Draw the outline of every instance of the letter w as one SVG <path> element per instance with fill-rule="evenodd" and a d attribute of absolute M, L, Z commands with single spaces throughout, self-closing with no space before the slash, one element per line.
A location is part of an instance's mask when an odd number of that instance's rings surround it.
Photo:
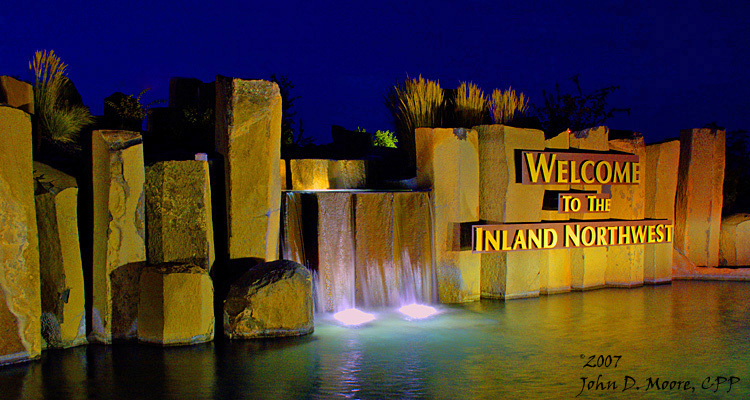
<path fill-rule="evenodd" d="M 540 170 L 542 171 L 544 183 L 550 183 L 552 169 L 556 159 L 556 154 L 553 153 L 549 162 L 547 162 L 545 153 L 539 153 L 536 164 L 533 160 L 533 153 L 525 153 L 530 178 L 533 183 L 538 183 Z"/>

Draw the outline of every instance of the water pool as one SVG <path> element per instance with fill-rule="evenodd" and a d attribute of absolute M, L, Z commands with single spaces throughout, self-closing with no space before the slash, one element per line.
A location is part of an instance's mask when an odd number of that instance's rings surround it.
<path fill-rule="evenodd" d="M 162 398 L 166 399 L 323 398 L 531 399 L 583 398 L 750 398 L 750 282 L 722 282 L 678 281 L 669 285 L 631 289 L 608 289 L 505 302 L 495 301 L 440 307 L 441 313 L 426 320 L 410 321 L 394 311 L 380 310 L 375 321 L 358 328 L 343 327 L 328 315 L 317 315 L 315 333 L 307 337 L 277 340 L 217 342 L 191 347 L 161 348 L 132 344 L 110 346 L 94 345 L 65 350 L 45 351 L 40 361 L 0 368 L 0 391 L 3 399 L 76 398 Z"/>

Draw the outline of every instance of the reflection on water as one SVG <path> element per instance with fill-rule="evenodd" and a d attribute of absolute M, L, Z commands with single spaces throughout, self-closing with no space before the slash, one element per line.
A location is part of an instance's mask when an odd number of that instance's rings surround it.
<path fill-rule="evenodd" d="M 99 345 L 44 352 L 42 361 L 0 368 L 1 398 L 114 398 L 360 398 L 575 398 L 618 398 L 750 398 L 750 284 L 739 282 L 676 282 L 669 286 L 602 290 L 506 302 L 484 302 L 458 306 L 442 306 L 439 314 L 425 320 L 411 321 L 394 310 L 378 312 L 376 320 L 360 328 L 343 327 L 326 314 L 317 316 L 315 334 L 302 338 L 250 341 L 222 341 L 196 346 L 165 349 L 131 344 L 108 347 Z M 647 378 L 663 381 L 690 381 L 689 389 L 657 390 L 648 386 Z M 731 376 L 738 379 L 728 392 Z M 583 367 L 590 362 L 601 367 Z M 625 383 L 632 386 L 623 393 Z"/>

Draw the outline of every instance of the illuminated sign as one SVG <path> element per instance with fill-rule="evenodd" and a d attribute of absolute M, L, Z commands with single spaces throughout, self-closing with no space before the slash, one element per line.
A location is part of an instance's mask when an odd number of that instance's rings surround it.
<path fill-rule="evenodd" d="M 604 220 L 600 221 L 574 221 L 524 224 L 472 225 L 472 251 L 480 253 L 510 251 L 590 247 L 668 243 L 672 243 L 673 225 L 670 220 Z"/>
<path fill-rule="evenodd" d="M 529 151 L 522 151 L 522 184 L 584 184 L 607 185 L 626 185 L 639 184 L 641 176 L 641 166 L 637 155 L 627 154 L 577 153 Z"/>

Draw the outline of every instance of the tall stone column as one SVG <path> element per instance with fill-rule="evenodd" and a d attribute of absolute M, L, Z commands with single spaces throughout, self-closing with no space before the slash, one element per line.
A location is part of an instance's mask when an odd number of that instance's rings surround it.
<path fill-rule="evenodd" d="M 420 187 L 432 189 L 432 200 L 434 235 L 435 260 L 439 299 L 442 303 L 455 303 L 479 300 L 481 291 L 480 282 L 480 255 L 460 248 L 460 224 L 464 222 L 476 222 L 479 218 L 479 164 L 477 132 L 469 129 L 418 128 L 416 132 L 417 182 Z"/>
<path fill-rule="evenodd" d="M 66 348 L 86 343 L 85 297 L 83 272 L 78 229 L 78 186 L 75 178 L 39 162 L 34 162 L 34 174 L 37 185 L 35 196 L 39 241 L 41 272 L 42 334 L 48 348 Z"/>
<path fill-rule="evenodd" d="M 483 125 L 477 127 L 479 147 L 480 185 L 479 219 L 501 223 L 531 223 L 540 221 L 544 192 L 544 185 L 525 185 L 516 181 L 517 150 L 544 150 L 545 146 L 544 132 L 537 130 L 513 128 L 501 125 Z M 509 299 L 539 296 L 540 287 L 541 251 L 519 251 L 489 254 L 481 254 L 481 297 Z"/>
<path fill-rule="evenodd" d="M 280 163 L 280 144 L 282 107 L 279 89 L 276 83 L 259 80 L 247 80 L 217 76 L 216 87 L 216 149 L 224 158 L 226 198 L 228 247 L 229 259 L 246 258 L 257 258 L 269 261 L 277 259 L 281 200 Z"/>
<path fill-rule="evenodd" d="M 589 248 L 575 248 L 570 250 L 571 260 L 571 289 L 583 290 L 601 287 L 605 286 L 605 276 L 608 254 L 607 247 L 593 247 Z M 610 150 L 608 141 L 609 133 L 608 127 L 600 126 L 570 133 L 570 148 L 583 150 L 606 151 Z M 571 214 L 570 218 L 587 220 L 596 219 L 609 219 L 609 213 L 583 213 L 581 214 Z M 594 190 L 598 193 L 602 193 L 602 185 L 584 185 L 571 185 L 571 189 L 586 190 Z"/>
<path fill-rule="evenodd" d="M 0 365 L 30 360 L 39 357 L 41 353 L 41 341 L 40 268 L 33 179 L 31 122 L 30 115 L 21 110 L 5 106 L 0 106 Z"/>
<path fill-rule="evenodd" d="M 675 220 L 675 197 L 677 186 L 680 152 L 680 142 L 676 140 L 646 146 L 646 156 L 645 167 L 646 203 L 645 218 Z M 673 243 L 663 243 L 646 245 L 644 255 L 644 283 L 655 283 L 668 282 L 672 280 L 672 260 L 674 247 Z"/>
<path fill-rule="evenodd" d="M 723 199 L 723 187 L 725 160 L 725 131 L 706 129 L 681 130 L 679 172 L 676 198 L 674 247 L 696 265 L 700 266 L 715 267 L 719 266 L 719 248 Z"/>
<path fill-rule="evenodd" d="M 93 261 L 93 298 L 92 313 L 93 325 L 90 340 L 108 343 L 117 340 L 137 338 L 138 293 L 140 273 L 146 262 L 144 188 L 145 175 L 141 134 L 126 131 L 98 130 L 93 132 L 92 139 L 94 226 Z"/>
<path fill-rule="evenodd" d="M 612 246 L 608 248 L 607 267 L 605 274 L 605 281 L 608 286 L 628 287 L 642 285 L 644 280 L 644 251 L 647 246 L 653 245 L 633 245 Z M 611 199 L 610 218 L 629 220 L 642 220 L 645 216 L 646 187 L 644 174 L 641 172 L 639 184 L 627 185 L 611 185 Z M 647 161 L 644 138 L 639 134 L 629 138 L 609 140 L 609 146 L 611 150 L 634 154 L 639 157 L 640 171 L 645 171 Z"/>

